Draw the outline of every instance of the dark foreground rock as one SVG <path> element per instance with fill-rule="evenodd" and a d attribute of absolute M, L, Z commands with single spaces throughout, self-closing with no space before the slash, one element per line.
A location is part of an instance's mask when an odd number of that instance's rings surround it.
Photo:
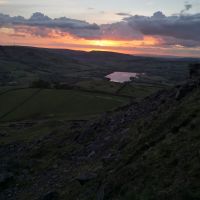
<path fill-rule="evenodd" d="M 3 200 L 77 200 L 145 200 L 196 200 L 200 199 L 200 122 L 200 97 L 199 82 L 191 82 L 171 89 L 161 91 L 147 98 L 139 103 L 133 103 L 125 107 L 112 112 L 108 112 L 98 119 L 81 122 L 59 122 L 57 126 L 51 123 L 40 125 L 40 133 L 37 138 L 19 138 L 15 136 L 24 130 L 28 134 L 34 131 L 38 126 L 32 125 L 29 127 L 19 126 L 15 130 L 11 127 L 6 128 L 6 135 L 13 131 L 15 137 L 11 140 L 5 135 L 6 141 L 0 145 L 0 154 L 1 158 L 0 169 L 0 199 Z"/>

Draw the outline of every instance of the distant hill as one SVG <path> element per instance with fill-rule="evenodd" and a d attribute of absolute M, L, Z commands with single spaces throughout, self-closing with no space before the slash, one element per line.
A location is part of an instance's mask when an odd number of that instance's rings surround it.
<path fill-rule="evenodd" d="M 52 81 L 57 81 L 57 80 L 61 81 L 66 79 L 66 77 L 70 77 L 70 73 L 71 74 L 75 73 L 83 68 L 83 65 L 78 61 L 74 59 L 69 56 L 64 56 L 61 54 L 56 54 L 52 52 L 48 51 L 48 49 L 42 49 L 30 47 L 14 47 L 0 46 L 0 81 L 3 82 L 10 81 L 16 81 L 21 83 L 25 83 L 38 78 L 45 79 Z"/>
<path fill-rule="evenodd" d="M 155 77 L 166 82 L 179 82 L 185 80 L 188 74 L 187 65 L 195 60 L 191 59 L 169 58 L 156 58 L 135 56 L 124 54 L 109 52 L 95 51 L 89 52 L 58 49 L 51 49 L 17 46 L 0 46 L 0 84 L 16 83 L 17 84 L 27 84 L 36 79 L 42 79 L 50 81 L 69 82 L 75 82 L 81 79 L 102 78 L 109 73 L 116 71 L 140 72 L 145 73 L 151 77 Z"/>

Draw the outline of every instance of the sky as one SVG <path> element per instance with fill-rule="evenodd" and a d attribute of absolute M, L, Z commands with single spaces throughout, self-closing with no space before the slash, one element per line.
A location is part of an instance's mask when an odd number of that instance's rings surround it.
<path fill-rule="evenodd" d="M 149 55 L 155 55 L 200 57 L 200 1 L 198 0 L 138 0 L 87 0 L 36 0 L 32 1 L 22 0 L 0 0 L 0 45 L 21 45 L 54 48 L 61 48 L 90 51 L 95 50 L 113 51 L 123 53 Z"/>

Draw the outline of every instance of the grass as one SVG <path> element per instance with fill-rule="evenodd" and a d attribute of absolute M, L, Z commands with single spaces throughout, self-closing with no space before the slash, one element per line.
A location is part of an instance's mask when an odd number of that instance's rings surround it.
<path fill-rule="evenodd" d="M 36 89 L 32 89 L 34 90 L 16 90 L 5 93 L 0 96 L 0 109 L 1 117 L 12 109 L 16 107 L 20 104 L 27 98 L 31 95 L 34 94 L 32 93 L 38 90 Z"/>
<path fill-rule="evenodd" d="M 1 95 L 6 92 L 10 90 L 12 88 L 8 86 L 3 86 L 1 87 L 0 88 L 0 95 Z"/>
<path fill-rule="evenodd" d="M 139 85 L 134 84 L 130 85 L 127 85 L 121 90 L 119 94 L 122 95 L 124 95 L 131 96 L 137 100 L 140 100 L 156 92 L 161 89 L 160 87 L 144 85 Z"/>
<path fill-rule="evenodd" d="M 141 82 L 131 82 L 127 84 L 125 83 L 119 83 L 113 82 L 106 80 L 90 80 L 86 81 L 82 81 L 77 83 L 76 85 L 83 89 L 85 89 L 91 91 L 96 91 L 119 95 L 123 96 L 132 97 L 135 99 L 133 100 L 139 101 L 152 94 L 158 91 L 159 90 L 166 88 L 168 86 L 161 84 L 156 84 L 145 82 L 139 83 Z"/>
<path fill-rule="evenodd" d="M 116 93 L 116 91 L 120 88 L 122 84 L 108 81 L 109 80 L 89 80 L 87 81 L 81 81 L 77 83 L 77 87 L 78 86 L 84 89 L 94 91 L 94 90 L 104 92 L 112 93 L 112 94 Z"/>
<path fill-rule="evenodd" d="M 121 160 L 117 163 L 118 169 L 111 177 L 110 182 L 112 185 L 113 195 L 110 199 L 127 199 L 147 200 L 156 199 L 199 199 L 199 168 L 200 166 L 197 157 L 199 157 L 199 139 L 200 125 L 199 106 L 200 101 L 199 96 L 200 94 L 198 90 L 181 101 L 174 107 L 164 108 L 153 114 L 154 117 L 147 117 L 130 126 L 130 134 L 129 143 L 123 151 L 122 153 Z M 113 168 L 117 164 L 113 163 Z M 136 150 L 141 149 L 141 151 Z"/>
<path fill-rule="evenodd" d="M 112 132 L 112 139 L 109 144 L 109 148 L 104 150 L 102 147 L 102 153 L 112 152 L 114 159 L 106 162 L 102 162 L 102 156 L 98 157 L 88 158 L 90 144 L 104 144 L 104 135 L 106 131 L 106 127 L 100 132 L 94 130 L 96 136 L 102 135 L 102 141 L 98 138 L 95 140 L 89 138 L 85 141 L 78 141 L 74 138 L 81 135 L 85 122 L 81 122 L 78 127 L 74 128 L 74 122 L 58 120 L 47 120 L 36 122 L 33 126 L 19 129 L 9 126 L 9 124 L 19 124 L 6 122 L 5 127 L 1 127 L 6 134 L 1 137 L 0 145 L 6 149 L 15 146 L 23 147 L 30 146 L 30 151 L 16 151 L 16 159 L 9 150 L 9 156 L 3 152 L 4 160 L 10 158 L 10 168 L 13 173 L 20 173 L 24 171 L 29 173 L 23 180 L 19 174 L 15 175 L 15 182 L 9 185 L 10 188 L 17 182 L 19 191 L 16 197 L 23 200 L 28 199 L 39 199 L 45 195 L 48 191 L 55 191 L 59 193 L 59 199 L 63 200 L 68 199 L 72 200 L 79 199 L 87 200 L 98 199 L 99 194 L 103 193 L 104 199 L 121 200 L 151 200 L 170 199 L 174 200 L 195 199 L 199 199 L 200 194 L 199 189 L 199 179 L 200 175 L 199 170 L 200 124 L 199 108 L 200 102 L 200 92 L 198 89 L 182 99 L 171 104 L 166 103 L 159 107 L 157 111 L 133 122 L 128 125 L 128 131 L 125 135 L 120 134 L 117 143 L 115 137 L 115 132 Z M 50 105 L 50 101 L 54 101 L 56 95 L 59 101 L 64 92 L 68 98 L 67 103 L 71 102 L 70 98 L 76 100 L 76 95 L 82 96 L 98 97 L 97 93 L 93 95 L 84 92 L 56 90 L 43 90 L 34 97 L 44 99 L 43 96 L 48 97 L 48 105 Z M 81 186 L 76 179 L 76 177 L 86 172 L 93 172 L 99 176 Z M 111 97 L 103 95 L 101 98 L 110 99 Z M 100 191 L 100 183 L 105 190 Z M 47 180 L 54 185 L 51 186 L 47 184 Z M 34 194 L 37 183 L 38 192 Z M 54 98 L 49 100 L 52 94 Z M 46 175 L 47 179 L 42 180 Z M 55 175 L 55 179 L 51 177 Z M 43 190 L 40 190 L 41 185 Z"/>
<path fill-rule="evenodd" d="M 0 105 L 1 121 L 11 121 L 27 119 L 40 118 L 56 118 L 77 119 L 81 119 L 85 117 L 99 114 L 116 108 L 124 105 L 129 102 L 127 99 L 118 97 L 93 93 L 82 92 L 73 90 L 62 90 L 46 89 L 42 90 L 34 89 L 22 89 L 20 90 L 11 91 L 0 96 Z"/>

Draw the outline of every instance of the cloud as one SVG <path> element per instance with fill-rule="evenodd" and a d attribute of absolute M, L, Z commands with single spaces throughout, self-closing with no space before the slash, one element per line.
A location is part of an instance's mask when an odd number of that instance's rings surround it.
<path fill-rule="evenodd" d="M 144 35 L 139 31 L 137 29 L 133 29 L 127 22 L 123 21 L 119 22 L 118 22 L 110 24 L 105 24 L 100 26 L 100 35 L 104 38 L 116 40 L 139 40 L 143 39 Z"/>
<path fill-rule="evenodd" d="M 141 33 L 145 35 L 158 36 L 164 36 L 172 37 L 177 39 L 188 40 L 196 41 L 200 42 L 200 14 L 186 15 L 166 16 L 161 12 L 155 12 L 153 16 L 149 17 L 145 16 L 141 16 L 137 15 L 130 17 L 124 19 L 132 28 L 137 30 L 141 32 Z"/>
<path fill-rule="evenodd" d="M 98 25 L 89 23 L 85 21 L 79 20 L 63 17 L 53 19 L 41 13 L 37 12 L 35 13 L 28 19 L 20 16 L 12 17 L 8 15 L 0 14 L 0 27 L 9 27 L 15 30 L 15 34 L 23 34 L 27 33 L 39 37 L 55 37 L 64 36 L 69 34 L 75 37 L 87 39 L 93 39 L 122 40 L 126 41 L 137 40 L 143 40 L 147 36 L 155 37 L 157 41 L 156 45 L 165 46 L 171 46 L 175 45 L 186 47 L 200 47 L 200 13 L 194 14 L 183 14 L 181 13 L 177 15 L 167 16 L 159 10 L 151 16 L 145 16 L 139 15 L 131 16 L 127 13 L 116 13 L 119 15 L 124 17 L 124 19 L 120 21 L 115 23 Z M 192 6 L 187 3 L 185 9 L 189 10 Z"/>
<path fill-rule="evenodd" d="M 0 26 L 7 25 L 19 25 L 36 26 L 40 26 L 48 28 L 60 28 L 79 29 L 95 29 L 93 30 L 99 29 L 98 25 L 96 24 L 91 24 L 85 21 L 77 20 L 64 17 L 52 19 L 49 17 L 44 15 L 44 14 L 37 12 L 36 11 L 29 19 L 25 19 L 24 17 L 19 16 L 15 17 L 11 17 L 8 15 L 0 14 Z"/>
<path fill-rule="evenodd" d="M 191 48 L 200 47 L 200 41 L 188 40 L 178 39 L 173 37 L 165 36 L 163 37 L 157 37 L 157 40 L 159 40 L 159 44 L 163 46 L 175 46 L 184 47 Z"/>
<path fill-rule="evenodd" d="M 117 23 L 100 25 L 95 24 L 91 24 L 85 21 L 77 20 L 64 17 L 57 18 L 53 19 L 41 13 L 35 12 L 28 20 L 23 17 L 19 16 L 15 17 L 11 17 L 8 15 L 0 14 L 0 27 L 4 27 L 8 26 L 13 28 L 16 32 L 20 32 L 27 33 L 40 37 L 53 37 L 58 34 L 52 34 L 56 32 L 60 34 L 60 35 L 64 35 L 65 33 L 69 33 L 77 37 L 88 39 L 105 39 L 103 38 L 112 39 L 136 39 L 141 38 L 141 33 L 140 35 L 137 31 L 133 31 L 131 27 L 126 22 L 122 21 Z"/>
<path fill-rule="evenodd" d="M 130 16 L 128 17 L 133 16 L 131 14 L 122 12 L 118 12 L 120 13 L 116 13 L 116 15 L 123 16 L 128 16 L 126 17 Z"/>
<path fill-rule="evenodd" d="M 181 12 L 181 14 L 183 14 L 191 9 L 192 9 L 193 5 L 188 3 L 187 4 L 186 2 L 185 7 Z"/>
<path fill-rule="evenodd" d="M 4 0 L 0 0 L 0 5 L 5 4 L 7 2 Z"/>

